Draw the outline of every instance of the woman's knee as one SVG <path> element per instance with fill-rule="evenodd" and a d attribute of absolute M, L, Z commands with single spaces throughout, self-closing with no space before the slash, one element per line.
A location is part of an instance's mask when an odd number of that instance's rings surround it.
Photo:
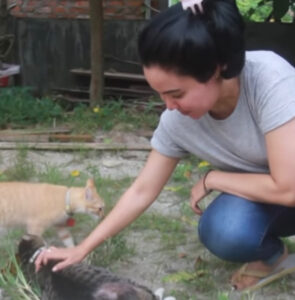
<path fill-rule="evenodd" d="M 261 241 L 261 237 L 256 227 L 249 224 L 247 208 L 245 212 L 245 203 L 239 203 L 237 197 L 223 193 L 212 202 L 201 217 L 198 228 L 200 240 L 212 253 L 221 258 L 232 261 L 246 261 L 259 246 Z M 239 211 L 244 210 L 243 217 L 241 212 Z M 247 200 L 242 199 L 242 202 Z"/>

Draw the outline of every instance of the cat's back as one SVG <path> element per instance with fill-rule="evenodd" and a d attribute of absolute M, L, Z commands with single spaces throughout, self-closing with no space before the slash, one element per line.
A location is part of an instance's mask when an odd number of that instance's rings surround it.
<path fill-rule="evenodd" d="M 64 195 L 66 192 L 66 187 L 44 183 L 11 182 L 0 182 L 0 224 L 6 224 L 20 221 L 30 215 L 35 216 L 51 208 L 55 208 L 64 205 Z"/>

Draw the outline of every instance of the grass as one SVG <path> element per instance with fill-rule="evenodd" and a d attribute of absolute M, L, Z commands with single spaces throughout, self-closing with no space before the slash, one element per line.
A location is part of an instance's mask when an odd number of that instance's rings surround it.
<path fill-rule="evenodd" d="M 51 126 L 69 127 L 73 133 L 85 133 L 89 134 L 101 130 L 110 130 L 119 124 L 122 125 L 124 130 L 132 130 L 135 128 L 154 128 L 158 121 L 158 113 L 155 112 L 154 105 L 160 100 L 154 99 L 150 100 L 149 104 L 142 109 L 134 106 L 126 107 L 124 101 L 120 99 L 110 99 L 106 101 L 103 107 L 99 107 L 91 108 L 84 104 L 78 104 L 73 108 L 70 111 L 60 103 L 49 97 L 37 98 L 32 95 L 32 91 L 28 88 L 23 88 L 15 87 L 13 88 L 4 88 L 0 90 L 0 128 L 4 129 L 30 127 L 47 128 Z"/>
<path fill-rule="evenodd" d="M 40 300 L 41 291 L 38 285 L 34 282 L 29 282 L 26 277 L 21 268 L 16 255 L 15 254 L 15 247 L 11 241 L 20 238 L 20 232 L 15 231 L 11 233 L 4 238 L 1 238 L 2 243 L 1 246 L 1 259 L 0 286 L 11 299 L 20 300 Z"/>

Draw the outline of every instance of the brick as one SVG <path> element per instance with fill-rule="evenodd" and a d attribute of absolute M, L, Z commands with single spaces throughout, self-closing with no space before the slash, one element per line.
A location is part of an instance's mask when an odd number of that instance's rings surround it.
<path fill-rule="evenodd" d="M 41 8 L 37 8 L 35 11 L 37 14 L 42 15 L 47 15 L 52 13 L 52 11 L 51 7 L 39 7 Z"/>
<path fill-rule="evenodd" d="M 66 16 L 68 12 L 65 6 L 57 5 L 53 10 L 53 11 L 56 16 L 61 16 L 59 15 Z"/>
<path fill-rule="evenodd" d="M 11 14 L 15 15 L 21 13 L 26 14 L 31 17 L 44 17 L 48 16 L 50 18 L 54 17 L 61 18 L 59 17 L 68 18 L 89 18 L 89 0 L 16 0 L 16 2 L 16 6 L 11 10 Z M 112 19 L 112 18 L 119 19 L 141 19 L 145 17 L 144 8 L 144 0 L 104 0 L 104 12 L 105 18 Z M 14 0 L 7 0 L 9 3 Z M 152 0 L 157 3 L 159 1 Z"/>

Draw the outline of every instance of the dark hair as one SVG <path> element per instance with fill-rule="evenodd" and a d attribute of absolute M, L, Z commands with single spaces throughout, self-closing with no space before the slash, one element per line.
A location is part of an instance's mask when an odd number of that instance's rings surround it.
<path fill-rule="evenodd" d="M 140 58 L 143 65 L 147 67 L 156 64 L 166 69 L 174 71 L 181 75 L 186 75 L 191 76 L 201 82 L 206 82 L 212 77 L 218 66 L 222 67 L 221 76 L 228 79 L 237 76 L 241 71 L 243 67 L 245 59 L 244 22 L 242 17 L 239 12 L 234 0 L 203 0 L 202 4 L 203 8 L 203 13 L 198 12 L 195 16 L 190 9 L 183 10 L 181 2 L 175 5 L 162 12 L 150 20 L 139 35 L 138 44 L 138 49 Z"/>

